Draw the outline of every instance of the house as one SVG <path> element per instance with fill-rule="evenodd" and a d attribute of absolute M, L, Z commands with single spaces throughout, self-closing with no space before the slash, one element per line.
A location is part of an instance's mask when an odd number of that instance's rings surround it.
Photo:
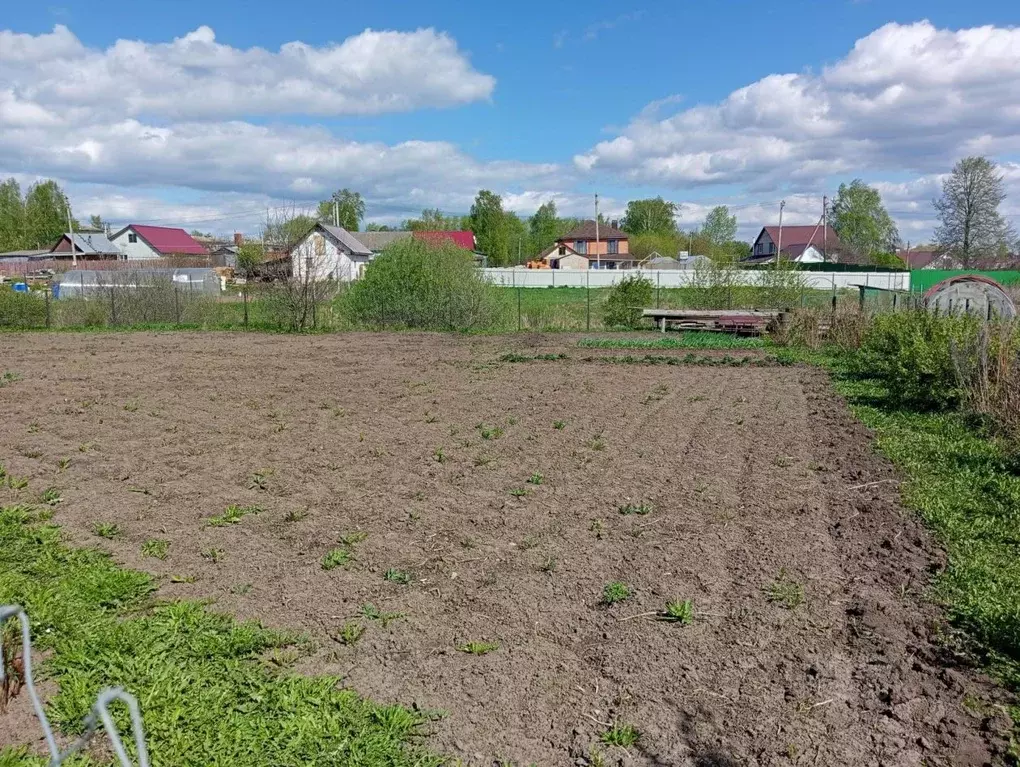
<path fill-rule="evenodd" d="M 764 226 L 753 244 L 750 256 L 743 261 L 747 263 L 770 263 L 774 261 L 781 240 L 782 257 L 790 261 L 801 263 L 816 263 L 826 261 L 838 261 L 842 245 L 834 230 L 830 226 L 810 225 L 808 226 L 782 226 Z"/>
<path fill-rule="evenodd" d="M 357 239 L 370 250 L 377 255 L 385 248 L 395 242 L 411 239 L 414 234 L 412 231 L 366 231 L 356 233 Z"/>
<path fill-rule="evenodd" d="M 635 259 L 629 254 L 629 235 L 616 227 L 614 222 L 610 224 L 586 220 L 557 240 L 552 247 L 543 252 L 540 257 L 548 263 L 551 268 L 576 269 L 594 268 L 607 269 L 618 269 L 634 267 Z"/>
<path fill-rule="evenodd" d="M 354 235 L 343 228 L 321 223 L 317 223 L 290 251 L 290 264 L 292 276 L 301 282 L 327 280 L 351 281 L 360 278 L 364 273 L 365 268 L 375 254 Z"/>
<path fill-rule="evenodd" d="M 208 256 L 208 250 L 183 229 L 143 225 L 128 225 L 115 234 L 109 239 L 124 253 L 126 260 L 136 260 L 153 259 L 171 256 Z"/>
<path fill-rule="evenodd" d="M 124 255 L 103 233 L 91 231 L 65 233 L 50 250 L 49 254 L 52 259 L 71 260 L 76 257 L 85 260 L 116 260 L 123 259 Z"/>

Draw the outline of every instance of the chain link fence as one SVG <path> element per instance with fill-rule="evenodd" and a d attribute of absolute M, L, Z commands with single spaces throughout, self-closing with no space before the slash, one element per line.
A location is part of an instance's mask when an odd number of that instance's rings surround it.
<path fill-rule="evenodd" d="M 29 617 L 23 608 L 17 605 L 0 606 L 0 713 L 4 712 L 10 701 L 23 690 L 27 692 L 44 737 L 51 767 L 62 765 L 73 755 L 83 750 L 95 737 L 101 724 L 109 739 L 110 745 L 121 767 L 149 767 L 149 758 L 139 706 L 135 697 L 120 688 L 105 688 L 98 693 L 96 700 L 84 722 L 84 732 L 62 751 L 59 747 L 55 735 L 47 717 L 35 683 L 33 667 L 33 653 Z M 137 761 L 133 761 L 128 754 L 109 707 L 116 701 L 123 703 L 128 709 Z M 21 652 L 19 657 L 15 651 L 14 642 L 5 641 L 10 636 L 17 636 L 2 631 L 7 620 L 15 620 L 19 623 Z"/>

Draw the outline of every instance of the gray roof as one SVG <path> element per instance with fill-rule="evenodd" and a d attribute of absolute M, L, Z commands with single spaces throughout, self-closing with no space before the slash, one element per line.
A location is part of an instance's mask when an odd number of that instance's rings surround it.
<path fill-rule="evenodd" d="M 412 238 L 413 232 L 410 231 L 368 231 L 364 232 L 358 232 L 356 236 L 359 241 L 373 252 L 378 252 L 394 242 Z"/>
<path fill-rule="evenodd" d="M 79 253 L 86 254 L 117 254 L 121 253 L 120 249 L 108 240 L 104 233 L 79 233 L 77 232 L 73 234 L 66 232 L 63 236 L 73 241 L 75 248 Z"/>
<path fill-rule="evenodd" d="M 25 258 L 45 256 L 49 255 L 50 251 L 49 249 L 23 249 L 0 253 L 0 258 Z"/>
<path fill-rule="evenodd" d="M 342 227 L 337 227 L 320 223 L 320 226 L 355 255 L 372 255 L 373 251 L 365 246 L 359 239 Z"/>

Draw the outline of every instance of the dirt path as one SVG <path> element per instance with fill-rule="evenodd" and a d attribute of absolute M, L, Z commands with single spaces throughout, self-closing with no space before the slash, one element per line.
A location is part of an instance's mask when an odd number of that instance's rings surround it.
<path fill-rule="evenodd" d="M 1003 746 L 999 722 L 962 703 L 995 694 L 977 675 L 944 667 L 934 640 L 939 613 L 920 598 L 939 556 L 913 518 L 898 507 L 895 477 L 817 370 L 803 368 L 657 367 L 581 362 L 563 335 L 483 339 L 414 335 L 280 336 L 186 334 L 8 335 L 1 369 L 16 371 L 22 380 L 0 389 L 0 462 L 38 488 L 57 485 L 65 498 L 56 517 L 76 543 L 104 546 L 122 563 L 162 576 L 161 596 L 215 598 L 218 610 L 311 634 L 315 653 L 296 662 L 300 671 L 338 673 L 366 696 L 449 712 L 437 727 L 435 746 L 471 763 L 584 764 L 606 722 L 627 721 L 642 733 L 636 748 L 604 748 L 607 762 L 640 765 L 979 765 L 992 763 Z M 685 627 L 642 617 L 674 599 L 692 599 L 697 620 Z M 206 521 L 232 503 L 261 507 L 236 525 L 210 527 Z M 350 567 L 322 570 L 323 555 L 355 532 Z M 499 364 L 500 354 L 567 351 L 574 360 Z M 634 596 L 610 608 L 599 603 L 603 587 L 612 580 L 628 583 Z M 140 546 L 152 537 L 171 541 L 166 561 L 141 557 Z M 358 618 L 365 603 L 402 617 L 386 624 Z M 455 649 L 466 641 L 493 642 L 499 649 L 478 658 Z M 337 641 L 347 621 L 359 621 L 367 631 L 353 646 Z M 111 542 L 92 535 L 94 522 L 116 522 L 124 532 Z M 648 515 L 619 514 L 625 504 L 652 506 Z M 412 577 L 406 586 L 383 577 L 391 568 Z M 778 583 L 790 605 L 769 597 Z"/>

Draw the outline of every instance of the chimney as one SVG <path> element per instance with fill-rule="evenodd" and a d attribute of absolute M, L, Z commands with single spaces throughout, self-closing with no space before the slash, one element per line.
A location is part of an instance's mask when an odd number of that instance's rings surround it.
<path fill-rule="evenodd" d="M 243 234 L 239 232 L 235 232 L 233 236 L 233 241 L 235 246 L 239 246 L 243 244 L 244 238 Z"/>
<path fill-rule="evenodd" d="M 617 229 L 619 228 L 619 221 L 617 220 L 611 220 L 610 224 L 612 228 Z"/>

